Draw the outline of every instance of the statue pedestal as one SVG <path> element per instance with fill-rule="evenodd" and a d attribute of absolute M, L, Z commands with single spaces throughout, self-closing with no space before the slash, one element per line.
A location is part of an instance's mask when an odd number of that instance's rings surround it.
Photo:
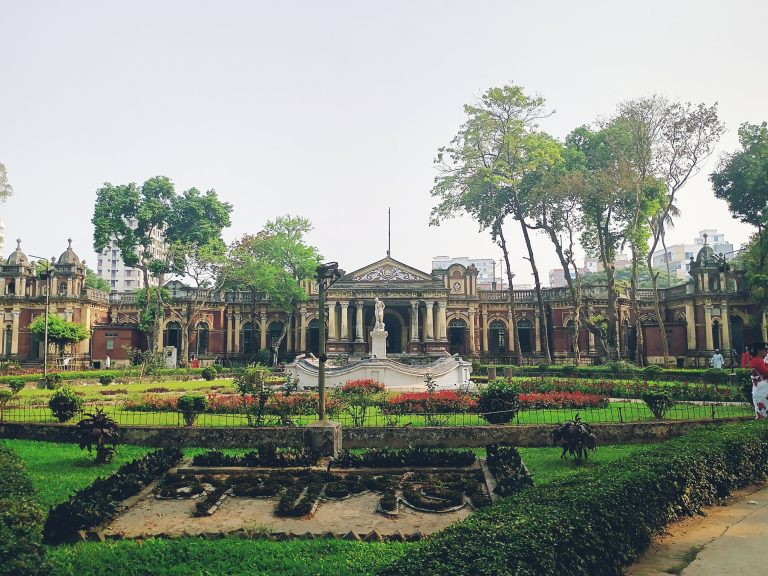
<path fill-rule="evenodd" d="M 386 340 L 388 333 L 382 329 L 375 329 L 371 331 L 371 357 L 377 359 L 386 359 Z"/>
<path fill-rule="evenodd" d="M 327 420 L 323 421 L 318 421 L 307 425 L 304 430 L 305 436 L 305 444 L 312 449 L 320 452 L 322 456 L 330 456 L 337 457 L 341 451 L 342 447 L 342 427 L 340 423 L 334 421 Z"/>

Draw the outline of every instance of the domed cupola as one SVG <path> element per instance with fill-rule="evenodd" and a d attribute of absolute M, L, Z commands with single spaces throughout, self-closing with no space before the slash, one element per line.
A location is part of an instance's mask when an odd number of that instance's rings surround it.
<path fill-rule="evenodd" d="M 9 256 L 6 262 L 6 265 L 11 266 L 27 266 L 30 264 L 29 260 L 20 247 L 21 243 L 21 239 L 17 239 L 17 247 L 15 251 Z"/>
<path fill-rule="evenodd" d="M 79 266 L 81 263 L 80 259 L 72 249 L 72 240 L 70 237 L 68 240 L 68 247 L 61 255 L 58 260 L 58 265 L 72 265 Z"/>
<path fill-rule="evenodd" d="M 718 262 L 713 249 L 710 245 L 705 244 L 698 253 L 696 258 L 696 262 L 700 267 L 704 267 L 717 266 Z"/>

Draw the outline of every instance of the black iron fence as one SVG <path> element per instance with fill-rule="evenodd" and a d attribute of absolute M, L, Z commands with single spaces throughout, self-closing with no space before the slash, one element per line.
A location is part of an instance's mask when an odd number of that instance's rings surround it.
<path fill-rule="evenodd" d="M 346 427 L 410 427 L 439 426 L 454 427 L 487 425 L 491 422 L 514 426 L 556 424 L 579 417 L 582 421 L 590 423 L 627 423 L 660 420 L 683 420 L 728 419 L 755 416 L 750 402 L 681 401 L 674 403 L 661 414 L 655 414 L 644 401 L 629 399 L 611 399 L 606 406 L 592 407 L 579 407 L 567 406 L 556 408 L 523 407 L 516 409 L 482 413 L 478 411 L 395 413 L 384 411 L 377 406 L 370 406 L 363 410 L 359 407 L 330 412 L 330 417 Z M 176 410 L 144 410 L 132 408 L 127 402 L 91 401 L 65 422 L 75 423 L 86 414 L 102 409 L 122 426 L 173 427 L 186 427 L 191 422 L 193 427 L 218 428 L 231 428 L 261 426 L 304 426 L 318 420 L 315 414 L 275 414 L 264 411 L 236 409 L 190 415 Z M 59 422 L 45 402 L 19 401 L 5 405 L 0 411 L 0 422 L 29 423 L 54 423 Z"/>

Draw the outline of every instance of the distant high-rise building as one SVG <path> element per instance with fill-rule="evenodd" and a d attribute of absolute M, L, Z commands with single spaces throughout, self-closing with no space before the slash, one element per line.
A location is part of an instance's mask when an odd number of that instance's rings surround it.
<path fill-rule="evenodd" d="M 435 256 L 432 261 L 432 269 L 446 269 L 455 264 L 460 264 L 466 267 L 473 265 L 478 269 L 477 283 L 478 287 L 486 289 L 491 289 L 494 283 L 497 283 L 498 289 L 501 289 L 505 279 L 496 276 L 496 263 L 493 259 L 487 258 L 484 259 L 480 258 L 473 259 L 466 257 Z"/>
<path fill-rule="evenodd" d="M 109 282 L 112 291 L 132 291 L 143 288 L 143 278 L 141 270 L 127 266 L 122 259 L 120 251 L 117 245 L 117 240 L 113 238 L 109 246 L 98 256 L 97 267 L 97 275 Z M 152 235 L 152 244 L 151 251 L 154 257 L 161 259 L 165 257 L 167 248 L 162 232 L 156 230 Z M 130 220 L 129 225 L 135 229 L 137 225 L 137 220 Z M 150 285 L 157 286 L 157 279 L 150 277 Z"/>
<path fill-rule="evenodd" d="M 665 271 L 668 265 L 671 274 L 681 279 L 687 279 L 691 258 L 695 258 L 701 248 L 706 244 L 712 247 L 715 254 L 723 254 L 726 259 L 731 259 L 735 256 L 733 244 L 726 241 L 724 234 L 720 233 L 715 229 L 706 229 L 699 231 L 698 237 L 694 239 L 692 243 L 683 243 L 666 246 L 666 252 L 663 247 L 655 251 L 652 258 L 653 267 Z"/>

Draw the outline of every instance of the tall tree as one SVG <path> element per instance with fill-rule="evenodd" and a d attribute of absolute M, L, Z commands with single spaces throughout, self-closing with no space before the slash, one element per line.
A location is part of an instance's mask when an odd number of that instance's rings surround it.
<path fill-rule="evenodd" d="M 500 244 L 506 262 L 509 263 L 508 243 L 503 240 L 503 225 L 508 216 L 520 224 L 535 284 L 541 348 L 547 359 L 551 360 L 547 335 L 547 317 L 544 306 L 539 275 L 529 233 L 530 223 L 521 196 L 523 183 L 527 175 L 558 160 L 559 148 L 553 138 L 538 130 L 538 121 L 550 115 L 541 96 L 527 96 L 521 87 L 515 85 L 489 89 L 476 104 L 464 106 L 466 120 L 448 146 L 440 148 L 436 160 L 439 172 L 431 193 L 438 201 L 431 214 L 431 224 L 437 224 L 464 211 L 479 223 L 481 230 L 490 230 L 493 239 Z M 508 266 L 510 285 L 510 315 L 513 319 L 512 331 L 516 333 L 512 296 L 512 274 Z"/>
<path fill-rule="evenodd" d="M 167 273 L 183 274 L 190 251 L 220 239 L 222 229 L 230 225 L 231 204 L 219 200 L 214 190 L 203 193 L 193 188 L 177 196 L 173 183 L 167 177 L 158 176 L 147 180 L 140 188 L 134 183 L 114 186 L 108 183 L 98 190 L 92 221 L 94 225 L 94 249 L 100 253 L 115 240 L 124 264 L 141 270 L 144 288 L 150 287 L 150 278 L 154 277 L 161 286 Z M 146 327 L 149 348 L 155 351 L 160 318 L 159 313 Z M 162 298 L 163 290 L 147 291 L 147 296 Z M 153 308 L 160 310 L 163 304 L 159 302 Z"/>
<path fill-rule="evenodd" d="M 48 317 L 48 327 L 47 334 L 49 345 L 53 343 L 56 347 L 59 355 L 63 354 L 66 346 L 78 343 L 89 337 L 89 332 L 82 324 L 68 321 L 55 314 L 50 314 Z M 44 315 L 40 315 L 31 322 L 29 326 L 29 331 L 41 340 L 44 338 L 46 331 L 46 320 Z"/>
<path fill-rule="evenodd" d="M 305 235 L 313 229 L 309 219 L 299 216 L 284 215 L 266 223 L 263 229 L 255 235 L 245 235 L 233 244 L 230 253 L 227 282 L 228 287 L 243 288 L 249 290 L 254 294 L 254 303 L 258 296 L 267 296 L 271 306 L 286 312 L 286 317 L 281 335 L 272 343 L 273 362 L 277 362 L 277 355 L 281 344 L 287 333 L 291 313 L 296 311 L 301 302 L 307 301 L 307 294 L 300 281 L 314 278 L 316 269 L 323 258 L 316 247 L 306 244 Z"/>
<path fill-rule="evenodd" d="M 671 102 L 664 97 L 654 96 L 627 101 L 619 105 L 619 117 L 632 138 L 632 144 L 627 150 L 627 159 L 633 166 L 635 173 L 635 186 L 639 189 L 645 186 L 655 187 L 663 183 L 666 188 L 665 194 L 657 209 L 644 215 L 646 221 L 641 227 L 650 229 L 648 250 L 641 244 L 647 270 L 652 279 L 656 317 L 660 334 L 666 333 L 658 292 L 657 272 L 653 267 L 653 255 L 660 242 L 665 248 L 665 233 L 679 213 L 676 203 L 680 191 L 692 176 L 699 172 L 725 128 L 717 116 L 717 105 L 712 105 Z M 667 365 L 669 354 L 667 340 L 661 337 L 662 353 Z"/>
<path fill-rule="evenodd" d="M 91 268 L 86 268 L 86 279 L 85 277 L 84 287 L 103 291 L 106 292 L 110 292 L 111 288 L 110 284 L 107 280 L 97 275 Z"/>
<path fill-rule="evenodd" d="M 722 158 L 717 169 L 710 177 L 716 197 L 725 200 L 733 217 L 756 228 L 755 233 L 746 247 L 744 258 L 746 265 L 747 279 L 754 297 L 761 308 L 760 322 L 765 324 L 765 314 L 768 297 L 764 286 L 768 278 L 768 235 L 766 231 L 768 220 L 768 125 L 764 122 L 758 125 L 743 123 L 739 130 L 740 149 Z"/>

